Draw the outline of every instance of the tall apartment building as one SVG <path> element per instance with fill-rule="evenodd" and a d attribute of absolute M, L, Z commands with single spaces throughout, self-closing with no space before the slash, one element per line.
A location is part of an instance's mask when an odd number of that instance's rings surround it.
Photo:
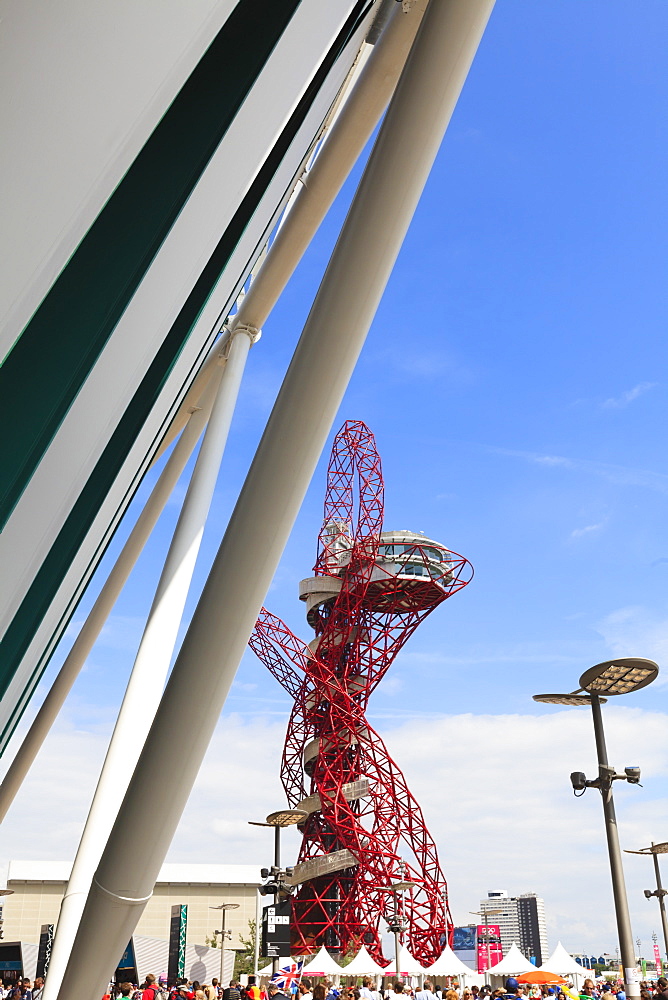
<path fill-rule="evenodd" d="M 505 890 L 488 891 L 488 897 L 480 901 L 480 911 L 500 910 L 500 913 L 489 916 L 489 924 L 499 926 L 504 956 L 514 942 L 528 959 L 534 959 L 538 967 L 549 955 L 545 922 L 544 901 L 533 893 L 526 893 L 511 898 Z"/>

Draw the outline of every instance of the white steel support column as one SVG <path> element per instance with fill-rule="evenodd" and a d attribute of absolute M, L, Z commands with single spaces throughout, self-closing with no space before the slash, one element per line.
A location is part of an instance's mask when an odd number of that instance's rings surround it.
<path fill-rule="evenodd" d="M 123 547 L 89 614 L 0 785 L 0 822 L 4 819 L 9 809 L 85 662 L 184 469 L 206 425 L 211 411 L 216 385 L 212 385 L 201 398 L 201 406 L 189 415 L 183 431 Z"/>
<path fill-rule="evenodd" d="M 191 623 L 96 873 L 61 987 L 58 1000 L 97 1000 L 130 938 L 149 898 L 207 749 L 230 686 L 330 429 L 490 14 L 495 0 L 431 0 L 386 116 Z M 186 742 L 173 740 L 185 716 L 198 719 Z"/>
<path fill-rule="evenodd" d="M 419 0 L 405 13 L 397 3 L 349 96 L 345 100 L 312 167 L 301 179 L 287 216 L 278 231 L 266 257 L 238 310 L 229 323 L 231 330 L 238 322 L 262 328 L 337 195 L 372 134 L 391 97 L 424 14 L 427 0 Z M 188 407 L 198 399 L 215 362 L 210 357 L 201 370 L 160 447 L 160 453 L 169 445 L 187 417 Z"/>
<path fill-rule="evenodd" d="M 217 393 L 193 473 L 162 572 L 87 819 L 60 911 L 50 959 L 44 998 L 57 996 L 93 876 L 116 816 L 161 698 L 211 503 L 249 349 L 259 332 L 239 326 L 229 342 L 226 365 L 219 367 Z"/>

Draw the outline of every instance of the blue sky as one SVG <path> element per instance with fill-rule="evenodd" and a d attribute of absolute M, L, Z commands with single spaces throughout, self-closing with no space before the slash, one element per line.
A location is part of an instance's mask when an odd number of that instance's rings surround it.
<path fill-rule="evenodd" d="M 585 667 L 619 653 L 660 658 L 668 648 L 668 464 L 665 445 L 668 216 L 666 195 L 668 3 L 660 0 L 499 0 L 337 420 L 364 419 L 376 434 L 386 480 L 386 528 L 415 528 L 463 553 L 475 565 L 475 579 L 423 624 L 372 699 L 370 719 L 406 756 L 406 776 L 420 784 L 422 766 L 438 763 L 439 786 L 426 788 L 446 875 L 457 888 L 456 915 L 462 921 L 487 889 L 534 890 L 545 897 L 553 945 L 558 935 L 570 949 L 615 950 L 610 894 L 597 801 L 574 803 L 567 784 L 570 769 L 595 770 L 588 720 L 532 703 L 532 693 L 572 689 Z M 190 616 L 361 172 L 355 170 L 252 351 L 188 610 Z M 178 506 L 170 504 L 70 699 L 48 754 L 76 752 L 77 738 L 99 755 L 124 686 Z M 630 837 L 666 840 L 666 688 L 659 682 L 611 709 L 610 748 L 615 764 L 638 763 L 651 773 L 643 789 L 619 789 L 620 828 Z M 251 654 L 245 658 L 225 711 L 227 722 L 274 749 L 251 780 L 277 794 L 278 749 L 289 702 Z M 313 565 L 325 483 L 324 455 L 266 603 L 308 640 L 296 586 Z M 212 779 L 211 757 L 198 795 L 216 811 L 207 834 L 183 821 L 171 859 L 248 861 L 264 842 L 233 836 L 231 822 Z M 6 824 L 5 856 L 62 857 L 73 850 L 93 781 L 93 771 L 61 835 L 25 840 L 25 818 L 38 785 L 25 788 Z M 634 932 L 647 940 L 657 919 L 640 893 L 642 872 L 632 879 Z M 448 789 L 447 753 L 468 768 L 469 781 Z M 81 621 L 101 580 L 99 575 L 76 616 Z M 505 793 L 490 798 L 490 766 Z M 128 528 L 124 525 L 104 563 L 108 566 Z"/>

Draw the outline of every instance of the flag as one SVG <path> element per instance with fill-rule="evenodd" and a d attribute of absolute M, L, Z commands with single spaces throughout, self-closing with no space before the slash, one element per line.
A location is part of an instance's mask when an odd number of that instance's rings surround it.
<path fill-rule="evenodd" d="M 296 962 L 292 961 L 289 965 L 283 967 L 275 974 L 271 978 L 271 982 L 276 984 L 281 990 L 291 990 L 293 986 L 297 985 L 301 978 L 303 961 Z"/>

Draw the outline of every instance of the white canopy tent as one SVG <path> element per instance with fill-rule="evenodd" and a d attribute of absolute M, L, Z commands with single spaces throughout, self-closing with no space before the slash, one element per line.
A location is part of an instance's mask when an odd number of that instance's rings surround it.
<path fill-rule="evenodd" d="M 588 971 L 578 964 L 566 950 L 563 945 L 559 942 L 550 957 L 540 966 L 540 970 L 558 974 L 562 976 L 577 976 L 584 977 Z"/>
<path fill-rule="evenodd" d="M 424 973 L 424 969 L 411 954 L 405 946 L 402 946 L 400 953 L 400 964 L 399 975 L 420 975 Z M 394 960 L 383 970 L 385 975 L 397 975 L 396 964 L 396 960 Z"/>
<path fill-rule="evenodd" d="M 438 959 L 430 966 L 423 971 L 431 977 L 440 976 L 463 976 L 479 978 L 476 973 L 462 962 L 455 954 L 449 945 L 446 945 Z"/>
<path fill-rule="evenodd" d="M 514 941 L 506 956 L 497 964 L 491 967 L 489 971 L 492 976 L 498 976 L 502 977 L 518 975 L 535 970 L 536 968 L 521 952 Z"/>
<path fill-rule="evenodd" d="M 340 975 L 343 970 L 332 958 L 323 946 L 308 964 L 304 965 L 302 971 L 303 975 L 316 976 Z"/>
<path fill-rule="evenodd" d="M 385 971 L 369 954 L 364 945 L 363 945 L 353 960 L 346 966 L 341 969 L 342 974 L 355 976 L 366 975 L 383 975 Z"/>

